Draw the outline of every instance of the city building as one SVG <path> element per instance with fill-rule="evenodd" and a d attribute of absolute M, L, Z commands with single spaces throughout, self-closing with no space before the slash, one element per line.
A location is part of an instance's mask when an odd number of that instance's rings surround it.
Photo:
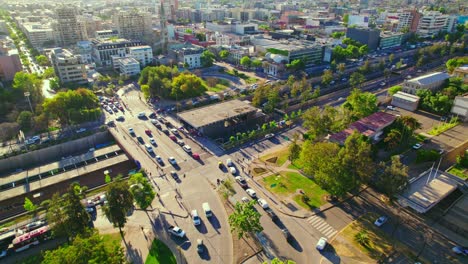
<path fill-rule="evenodd" d="M 79 41 L 76 46 L 76 53 L 80 55 L 82 63 L 87 64 L 89 64 L 93 62 L 93 49 L 92 42 L 90 41 Z"/>
<path fill-rule="evenodd" d="M 255 48 L 256 52 L 263 52 L 273 54 L 284 57 L 281 61 L 286 64 L 291 62 L 297 59 L 303 61 L 306 66 L 310 66 L 316 64 L 320 64 L 323 60 L 323 46 L 312 41 L 291 39 L 289 40 L 279 40 L 281 41 L 267 39 L 263 38 L 253 38 L 251 41 Z"/>
<path fill-rule="evenodd" d="M 392 96 L 392 100 L 391 104 L 394 106 L 410 111 L 415 111 L 418 107 L 420 98 L 418 96 L 406 93 L 399 91 Z"/>
<path fill-rule="evenodd" d="M 416 94 L 417 91 L 425 89 L 429 90 L 434 91 L 442 87 L 446 80 L 450 78 L 449 74 L 442 72 L 436 72 L 408 80 L 404 81 L 402 91 L 411 94 Z"/>
<path fill-rule="evenodd" d="M 379 42 L 380 34 L 380 30 L 376 29 L 364 28 L 348 28 L 346 33 L 346 37 L 359 42 L 368 46 L 369 50 L 372 51 L 377 49 Z"/>
<path fill-rule="evenodd" d="M 80 24 L 77 19 L 77 8 L 72 6 L 60 6 L 55 10 L 56 22 L 54 25 L 59 37 L 58 41 L 62 46 L 66 46 L 75 45 L 78 41 L 85 40 L 86 34 L 84 31 L 83 25 Z"/>
<path fill-rule="evenodd" d="M 55 48 L 50 50 L 50 59 L 52 62 L 56 74 L 59 78 L 62 83 L 74 83 L 83 84 L 88 82 L 86 74 L 85 66 L 82 62 L 80 56 L 73 54 L 70 50 L 66 49 L 59 48 Z"/>
<path fill-rule="evenodd" d="M 163 0 L 159 1 L 162 3 L 158 4 L 158 0 L 155 1 L 156 10 L 156 14 L 160 15 L 160 18 L 163 13 L 165 17 L 166 15 L 166 19 L 173 20 L 177 20 L 178 16 L 177 17 L 177 12 L 179 7 L 178 4 L 178 0 Z"/>
<path fill-rule="evenodd" d="M 247 101 L 234 100 L 230 100 L 219 103 L 197 108 L 179 113 L 178 116 L 183 124 L 190 130 L 192 129 L 205 136 L 217 139 L 222 138 L 227 140 L 230 136 L 235 134 L 240 131 L 245 131 L 249 128 L 254 127 L 256 128 L 256 124 L 262 123 L 265 117 L 265 115 L 258 109 L 254 107 Z"/>
<path fill-rule="evenodd" d="M 397 33 L 386 31 L 380 33 L 380 37 L 379 48 L 381 49 L 385 49 L 393 47 L 396 47 L 401 45 L 403 40 L 403 33 Z"/>
<path fill-rule="evenodd" d="M 411 10 L 407 11 L 401 12 L 398 15 L 398 25 L 396 30 L 399 32 L 403 31 L 406 29 L 410 32 L 416 32 L 419 24 L 419 22 L 421 15 L 417 10 Z"/>
<path fill-rule="evenodd" d="M 16 73 L 22 71 L 22 66 L 18 51 L 14 45 L 12 40 L 7 37 L 1 37 L 0 40 L 0 81 L 12 81 Z"/>
<path fill-rule="evenodd" d="M 130 77 L 139 74 L 141 70 L 141 67 L 139 61 L 134 58 L 130 57 L 125 57 L 127 58 L 122 58 L 118 59 L 118 62 L 119 66 L 118 66 L 120 73 L 121 76 Z"/>
<path fill-rule="evenodd" d="M 453 76 L 458 77 L 456 78 L 461 78 L 465 84 L 468 84 L 468 65 L 466 65 L 459 67 L 455 68 L 453 72 Z"/>
<path fill-rule="evenodd" d="M 465 122 L 468 121 L 468 94 L 467 94 L 463 96 L 456 96 L 451 110 L 451 113 L 458 116 L 461 120 Z"/>
<path fill-rule="evenodd" d="M 422 37 L 431 37 L 435 35 L 436 35 L 447 27 L 448 17 L 448 16 L 443 14 L 438 11 L 431 11 L 424 13 L 421 17 L 418 24 L 417 33 Z"/>
<path fill-rule="evenodd" d="M 99 30 L 101 31 L 96 31 L 95 36 L 96 39 L 101 39 L 118 38 L 119 36 L 119 32 L 116 30 Z"/>
<path fill-rule="evenodd" d="M 147 46 L 139 46 L 131 47 L 127 50 L 129 50 L 128 55 L 133 58 L 134 58 L 140 63 L 141 67 L 144 67 L 153 62 L 153 52 L 151 47 L 146 45 Z"/>
<path fill-rule="evenodd" d="M 196 68 L 200 68 L 202 65 L 201 60 L 201 56 L 204 50 L 202 47 L 200 47 L 193 45 L 184 45 L 182 46 L 176 46 L 172 48 L 170 53 L 176 57 L 178 62 L 182 64 L 183 66 L 188 68 L 191 69 Z"/>
<path fill-rule="evenodd" d="M 33 23 L 24 23 L 20 25 L 22 31 L 26 36 L 34 48 L 39 49 L 45 46 L 51 46 L 56 43 L 56 34 L 53 29 L 49 25 L 45 24 Z"/>
<path fill-rule="evenodd" d="M 151 33 L 151 14 L 144 12 L 140 12 L 135 9 L 131 11 L 121 11 L 113 16 L 113 22 L 117 29 L 119 33 L 120 37 L 128 39 L 137 40 L 142 40 L 148 38 Z"/>
<path fill-rule="evenodd" d="M 112 66 L 112 56 L 127 57 L 129 53 L 129 48 L 132 47 L 141 46 L 142 42 L 138 40 L 116 39 L 92 39 L 93 51 L 93 58 L 96 63 L 101 66 L 107 67 L 108 66 Z"/>
<path fill-rule="evenodd" d="M 385 128 L 392 124 L 396 118 L 396 116 L 392 114 L 384 112 L 376 112 L 351 124 L 348 128 L 340 132 L 329 135 L 329 139 L 331 142 L 335 142 L 342 145 L 344 144 L 348 136 L 349 136 L 355 131 L 367 137 L 374 143 L 380 141 L 383 134 Z"/>

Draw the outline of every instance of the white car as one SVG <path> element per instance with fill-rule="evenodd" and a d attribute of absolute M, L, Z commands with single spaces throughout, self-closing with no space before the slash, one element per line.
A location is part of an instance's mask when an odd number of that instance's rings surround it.
<path fill-rule="evenodd" d="M 129 130 L 128 128 L 129 134 L 134 135 L 135 135 L 134 129 L 133 128 L 129 128 Z"/>
<path fill-rule="evenodd" d="M 237 171 L 235 167 L 230 167 L 229 169 L 232 175 L 236 175 Z"/>
<path fill-rule="evenodd" d="M 145 118 L 146 116 L 147 115 L 143 112 L 139 112 L 141 113 L 138 113 L 137 117 L 140 118 Z"/>
<path fill-rule="evenodd" d="M 387 84 L 385 82 L 381 82 L 380 85 L 381 86 L 385 86 Z"/>
<path fill-rule="evenodd" d="M 324 250 L 327 244 L 327 238 L 323 237 L 321 237 L 318 241 L 316 245 L 316 249 L 320 251 Z"/>
<path fill-rule="evenodd" d="M 151 145 L 147 144 L 145 144 L 145 147 L 148 153 L 153 153 L 153 149 Z"/>
<path fill-rule="evenodd" d="M 86 131 L 86 128 L 81 128 L 77 130 L 76 129 L 76 133 L 82 133 Z"/>
<path fill-rule="evenodd" d="M 195 226 L 199 225 L 201 224 L 201 220 L 196 209 L 194 210 L 192 210 L 191 215 L 192 215 L 192 219 Z"/>
<path fill-rule="evenodd" d="M 170 130 L 174 135 L 178 135 L 179 133 L 177 129 L 173 128 L 174 129 L 170 129 Z"/>
<path fill-rule="evenodd" d="M 151 145 L 156 146 L 156 140 L 155 142 L 154 138 L 150 138 L 149 143 L 150 141 Z"/>
<path fill-rule="evenodd" d="M 262 198 L 261 199 L 257 199 L 259 200 L 257 201 L 260 206 L 264 209 L 270 208 L 269 207 L 269 206 L 266 200 Z"/>
<path fill-rule="evenodd" d="M 257 198 L 256 192 L 252 189 L 248 188 L 250 189 L 246 189 L 247 194 L 251 197 L 255 199 Z"/>
<path fill-rule="evenodd" d="M 233 166 L 233 163 L 231 159 L 227 159 L 226 161 L 226 165 L 229 167 Z"/>
<path fill-rule="evenodd" d="M 420 149 L 422 146 L 422 144 L 418 143 L 415 144 L 415 146 L 414 144 L 412 148 L 416 150 Z"/>
<path fill-rule="evenodd" d="M 270 133 L 268 134 L 266 134 L 265 137 L 267 139 L 274 137 L 274 134 Z"/>
<path fill-rule="evenodd" d="M 388 217 L 386 216 L 382 216 L 378 218 L 374 223 L 375 226 L 379 227 L 386 223 L 388 221 Z"/>
<path fill-rule="evenodd" d="M 185 145 L 182 147 L 187 153 L 191 153 L 192 151 L 190 146 L 189 145 Z"/>
<path fill-rule="evenodd" d="M 242 202 L 247 203 L 250 201 L 248 197 L 243 197 L 241 198 Z"/>
<path fill-rule="evenodd" d="M 163 160 L 158 154 L 155 158 L 158 163 L 162 165 L 164 164 Z"/>
<path fill-rule="evenodd" d="M 156 119 L 150 119 L 150 122 L 153 124 L 157 124 L 158 123 Z"/>
<path fill-rule="evenodd" d="M 173 157 L 169 157 L 168 160 L 170 164 L 175 165 L 177 164 L 177 162 L 175 158 Z"/>

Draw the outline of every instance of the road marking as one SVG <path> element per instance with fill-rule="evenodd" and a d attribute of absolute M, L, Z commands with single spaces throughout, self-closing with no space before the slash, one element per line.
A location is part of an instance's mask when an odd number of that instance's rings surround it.
<path fill-rule="evenodd" d="M 306 220 L 309 224 L 320 232 L 325 236 L 328 238 L 330 238 L 337 233 L 337 230 L 336 230 L 325 221 L 325 220 L 318 216 L 314 216 L 310 217 Z"/>

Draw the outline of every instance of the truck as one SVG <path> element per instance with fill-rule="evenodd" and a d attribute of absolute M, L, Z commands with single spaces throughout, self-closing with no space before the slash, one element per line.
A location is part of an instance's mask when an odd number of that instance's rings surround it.
<path fill-rule="evenodd" d="M 170 233 L 174 235 L 182 238 L 185 237 L 185 231 L 184 231 L 180 228 L 176 226 L 171 226 L 173 225 L 169 226 L 168 231 Z"/>

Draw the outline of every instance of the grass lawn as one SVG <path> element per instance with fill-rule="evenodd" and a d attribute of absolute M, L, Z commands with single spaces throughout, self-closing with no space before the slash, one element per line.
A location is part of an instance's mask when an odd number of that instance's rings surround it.
<path fill-rule="evenodd" d="M 435 136 L 441 134 L 446 131 L 456 126 L 460 123 L 458 120 L 451 120 L 450 122 L 444 123 L 440 125 L 435 126 L 427 133 Z"/>
<path fill-rule="evenodd" d="M 174 255 L 171 251 L 164 243 L 159 240 L 155 239 L 152 243 L 149 254 L 145 262 L 145 264 L 177 264 L 176 259 Z"/>
<path fill-rule="evenodd" d="M 298 173 L 294 172 L 286 172 L 284 171 L 279 174 L 268 176 L 263 179 L 265 186 L 271 191 L 277 194 L 286 196 L 289 195 L 293 195 L 293 200 L 299 205 L 307 209 L 317 208 L 326 203 L 323 197 L 328 194 L 325 190 L 321 189 L 317 184 L 310 179 Z M 297 193 L 298 188 L 304 191 L 306 199 L 302 199 L 303 195 Z M 275 184 L 277 186 L 270 187 Z"/>
<path fill-rule="evenodd" d="M 102 234 L 104 245 L 110 249 L 112 249 L 114 248 L 114 244 L 120 245 L 121 239 L 122 239 L 120 234 L 121 233 L 117 232 L 116 233 Z"/>
<path fill-rule="evenodd" d="M 273 153 L 268 154 L 264 156 L 260 157 L 260 160 L 268 162 L 271 164 L 275 164 L 277 166 L 281 166 L 288 160 L 289 150 L 286 148 L 285 148 L 281 150 Z"/>
<path fill-rule="evenodd" d="M 208 91 L 215 92 L 220 92 L 228 88 L 229 87 L 219 83 L 217 84 L 213 87 L 208 87 Z"/>
<path fill-rule="evenodd" d="M 303 165 L 299 159 L 297 160 L 296 160 L 287 166 L 287 168 L 292 169 L 294 169 L 299 170 L 303 168 Z"/>
<path fill-rule="evenodd" d="M 464 180 L 466 180 L 468 177 L 468 169 L 463 168 L 457 165 L 456 165 L 452 167 L 448 172 L 459 177 Z"/>
<path fill-rule="evenodd" d="M 375 213 L 367 213 L 354 221 L 350 224 L 342 231 L 341 235 L 345 237 L 349 242 L 362 252 L 369 256 L 371 259 L 379 260 L 383 254 L 389 254 L 393 249 L 392 243 L 395 242 L 396 250 L 408 256 L 414 255 L 409 248 L 397 241 L 395 241 L 386 233 L 377 227 L 373 224 L 375 220 L 380 216 Z M 364 246 L 358 243 L 355 239 L 356 234 L 365 230 L 368 236 L 369 240 L 368 244 Z"/>

